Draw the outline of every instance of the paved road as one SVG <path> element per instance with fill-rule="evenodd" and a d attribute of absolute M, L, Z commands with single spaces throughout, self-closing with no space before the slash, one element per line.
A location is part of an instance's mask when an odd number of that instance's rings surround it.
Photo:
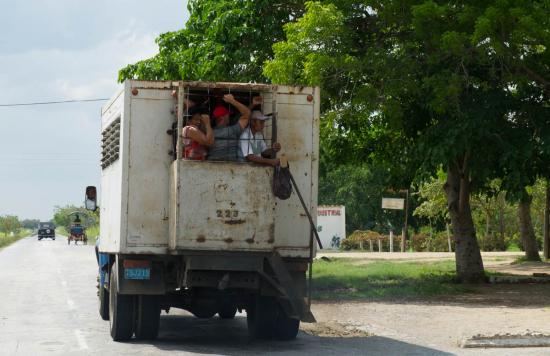
<path fill-rule="evenodd" d="M 449 354 L 424 346 L 420 346 L 386 337 L 317 337 L 300 332 L 297 340 L 290 342 L 274 342 L 248 341 L 245 315 L 239 315 L 233 320 L 224 321 L 214 318 L 206 321 L 197 319 L 183 311 L 173 310 L 161 316 L 159 340 L 152 342 L 139 342 L 117 343 L 112 341 L 109 335 L 109 323 L 101 320 L 97 312 L 95 255 L 92 246 L 68 246 L 65 238 L 60 237 L 55 241 L 47 240 L 37 241 L 36 236 L 22 240 L 0 251 L 0 355 L 122 355 L 207 354 L 238 355 L 273 354 L 297 354 L 350 355 L 354 354 L 385 355 L 391 354 L 410 355 L 445 355 Z"/>

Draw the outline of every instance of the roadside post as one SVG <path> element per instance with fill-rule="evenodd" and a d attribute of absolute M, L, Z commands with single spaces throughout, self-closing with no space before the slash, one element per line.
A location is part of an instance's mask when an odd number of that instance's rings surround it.
<path fill-rule="evenodd" d="M 402 232 L 401 247 L 401 252 L 405 252 L 405 242 L 407 234 L 406 234 L 408 219 L 407 221 L 408 201 L 408 190 L 399 190 L 400 193 L 406 192 L 406 199 L 400 198 L 382 198 L 382 209 L 397 210 L 404 210 L 404 227 Z M 390 228 L 390 252 L 393 252 L 393 228 Z"/>
<path fill-rule="evenodd" d="M 544 217 L 544 228 L 543 249 L 543 255 L 545 259 L 550 259 L 550 185 L 548 179 L 546 182 L 545 210 Z"/>

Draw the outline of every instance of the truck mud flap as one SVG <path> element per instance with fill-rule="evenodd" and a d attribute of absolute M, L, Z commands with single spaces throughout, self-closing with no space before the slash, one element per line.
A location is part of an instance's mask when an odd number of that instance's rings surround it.
<path fill-rule="evenodd" d="M 316 320 L 304 298 L 299 295 L 294 287 L 293 279 L 279 253 L 275 251 L 268 259 L 269 263 L 272 268 L 279 283 L 274 280 L 263 272 L 260 272 L 262 276 L 283 294 L 283 302 L 282 306 L 289 317 L 297 319 L 307 323 L 315 323 Z"/>

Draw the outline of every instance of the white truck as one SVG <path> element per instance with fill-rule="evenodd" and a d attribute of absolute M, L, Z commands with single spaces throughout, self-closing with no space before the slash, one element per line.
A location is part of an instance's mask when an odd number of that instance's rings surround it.
<path fill-rule="evenodd" d="M 295 192 L 286 200 L 277 199 L 272 192 L 273 167 L 234 161 L 197 161 L 181 159 L 181 129 L 184 124 L 186 98 L 211 103 L 228 93 L 247 105 L 256 94 L 263 97 L 262 111 L 273 118 L 264 131 L 267 143 L 278 141 L 283 146 L 279 153 L 287 158 L 294 178 L 308 210 L 316 219 L 318 171 L 319 88 L 256 84 L 157 81 L 126 81 L 122 89 L 102 109 L 101 135 L 102 143 L 100 206 L 100 238 L 98 246 L 100 269 L 99 303 L 101 317 L 110 320 L 110 333 L 114 340 L 157 338 L 161 309 L 182 308 L 201 318 L 233 318 L 237 311 L 246 310 L 250 337 L 286 340 L 296 338 L 300 321 L 314 322 L 309 306 L 307 274 L 316 250 L 310 221 Z M 86 192 L 86 207 L 92 210 L 97 208 L 96 187 L 87 187 Z"/>

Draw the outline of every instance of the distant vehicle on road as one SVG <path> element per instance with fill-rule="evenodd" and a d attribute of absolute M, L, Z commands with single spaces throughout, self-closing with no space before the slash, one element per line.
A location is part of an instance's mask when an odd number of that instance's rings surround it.
<path fill-rule="evenodd" d="M 71 224 L 69 229 L 68 244 L 70 244 L 73 240 L 75 245 L 76 245 L 78 241 L 84 242 L 82 243 L 86 245 L 87 245 L 87 236 L 85 232 L 85 227 L 81 225 L 81 221 L 78 213 L 71 213 L 70 215 L 74 214 L 76 216 L 75 218 Z"/>
<path fill-rule="evenodd" d="M 55 227 L 53 223 L 49 222 L 40 222 L 38 226 L 38 231 L 37 236 L 38 234 L 38 240 L 42 240 L 44 238 L 50 238 L 55 241 Z"/>

